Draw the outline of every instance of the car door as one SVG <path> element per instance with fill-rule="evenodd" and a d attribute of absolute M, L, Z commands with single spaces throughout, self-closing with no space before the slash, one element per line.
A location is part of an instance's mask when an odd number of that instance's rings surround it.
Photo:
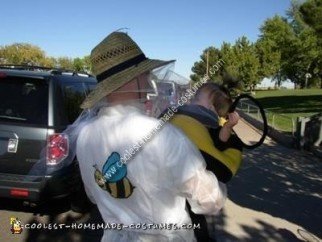
<path fill-rule="evenodd" d="M 0 173 L 5 173 L 23 175 L 27 174 L 32 166 L 38 161 L 40 152 L 46 143 L 48 115 L 48 84 L 45 78 L 38 77 L 8 76 L 2 76 L 0 79 Z"/>

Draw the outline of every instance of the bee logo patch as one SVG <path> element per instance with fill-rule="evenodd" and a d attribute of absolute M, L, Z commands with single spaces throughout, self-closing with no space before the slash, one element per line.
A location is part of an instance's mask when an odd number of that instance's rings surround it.
<path fill-rule="evenodd" d="M 102 173 L 95 165 L 94 168 L 95 168 L 94 177 L 97 184 L 104 190 L 110 193 L 111 196 L 115 198 L 127 198 L 133 193 L 134 187 L 126 176 L 127 174 L 127 168 L 126 164 L 122 163 L 120 160 L 120 156 L 118 152 L 113 152 L 107 159 L 104 165 L 103 164 Z"/>
<path fill-rule="evenodd" d="M 21 234 L 23 230 L 23 227 L 21 222 L 18 218 L 12 217 L 10 219 L 11 230 L 12 234 Z"/>

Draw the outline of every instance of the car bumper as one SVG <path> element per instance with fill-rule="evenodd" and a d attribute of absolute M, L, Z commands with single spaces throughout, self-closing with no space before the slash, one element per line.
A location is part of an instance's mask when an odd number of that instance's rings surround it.
<path fill-rule="evenodd" d="M 69 182 L 67 181 L 71 178 L 72 172 L 71 167 L 67 167 L 58 171 L 48 176 L 32 176 L 24 175 L 8 174 L 0 173 L 0 197 L 20 199 L 27 200 L 32 202 L 36 202 L 68 196 L 70 190 L 68 186 Z"/>
<path fill-rule="evenodd" d="M 41 192 L 46 183 L 46 177 L 33 177 L 21 175 L 8 174 L 4 174 L 0 173 L 0 197 L 23 199 L 34 201 L 38 201 L 40 197 Z"/>

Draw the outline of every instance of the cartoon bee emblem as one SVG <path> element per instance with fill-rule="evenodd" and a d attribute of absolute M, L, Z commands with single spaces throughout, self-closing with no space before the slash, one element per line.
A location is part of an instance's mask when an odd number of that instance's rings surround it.
<path fill-rule="evenodd" d="M 102 168 L 102 172 L 99 171 L 96 165 L 93 167 L 95 168 L 94 177 L 96 182 L 102 189 L 107 191 L 115 198 L 127 198 L 133 193 L 134 187 L 126 176 L 127 174 L 127 167 L 125 163 L 120 162 L 120 156 L 118 152 L 113 152 L 108 158 Z"/>
<path fill-rule="evenodd" d="M 23 230 L 21 222 L 18 218 L 10 218 L 11 229 L 10 229 L 13 235 L 14 234 L 21 234 Z"/>

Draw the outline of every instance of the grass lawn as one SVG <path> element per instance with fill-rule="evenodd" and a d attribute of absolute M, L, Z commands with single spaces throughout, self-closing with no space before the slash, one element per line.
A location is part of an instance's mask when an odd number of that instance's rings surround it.
<path fill-rule="evenodd" d="M 270 90 L 256 91 L 256 92 L 254 97 L 258 99 L 263 106 L 268 111 L 268 119 L 271 124 L 274 115 L 274 120 L 275 126 L 281 130 L 290 131 L 292 130 L 292 117 L 295 121 L 297 117 L 303 117 L 310 116 L 317 113 L 322 113 L 322 89 L 314 89 L 292 90 L 283 89 L 281 90 Z"/>

